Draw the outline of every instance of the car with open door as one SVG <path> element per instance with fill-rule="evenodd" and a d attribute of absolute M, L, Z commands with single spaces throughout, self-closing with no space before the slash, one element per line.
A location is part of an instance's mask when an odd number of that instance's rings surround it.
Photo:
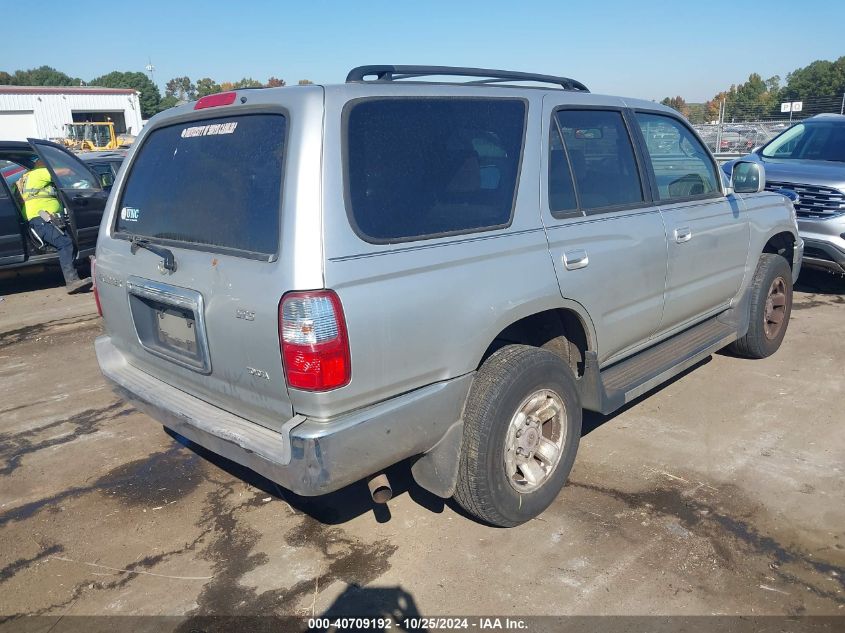
<path fill-rule="evenodd" d="M 104 179 L 70 152 L 53 142 L 29 138 L 27 142 L 13 141 L 0 141 L 0 161 L 4 161 L 4 177 L 0 179 L 0 270 L 35 265 L 53 264 L 59 262 L 55 248 L 44 243 L 30 230 L 22 212 L 22 200 L 12 178 L 7 178 L 6 173 L 19 177 L 23 170 L 31 170 L 38 159 L 43 160 L 51 175 L 63 208 L 61 214 L 68 233 L 74 242 L 76 267 L 84 268 L 95 249 L 99 225 L 113 178 Z"/>

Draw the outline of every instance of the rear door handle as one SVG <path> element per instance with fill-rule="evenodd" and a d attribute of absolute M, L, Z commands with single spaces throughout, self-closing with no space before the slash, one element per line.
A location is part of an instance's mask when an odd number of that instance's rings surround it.
<path fill-rule="evenodd" d="M 585 250 L 581 249 L 577 249 L 563 253 L 563 261 L 564 265 L 567 270 L 574 270 L 584 268 L 589 264 L 589 259 Z"/>
<path fill-rule="evenodd" d="M 80 205 L 86 205 L 88 202 L 88 198 L 81 196 L 77 195 L 72 197 L 72 202 L 73 202 Z"/>
<path fill-rule="evenodd" d="M 674 235 L 676 243 L 683 243 L 688 241 L 691 239 L 692 235 L 691 229 L 688 227 L 679 227 L 674 230 Z"/>

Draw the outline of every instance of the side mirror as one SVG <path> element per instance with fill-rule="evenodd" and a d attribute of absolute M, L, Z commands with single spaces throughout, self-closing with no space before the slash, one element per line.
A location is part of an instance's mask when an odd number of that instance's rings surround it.
<path fill-rule="evenodd" d="M 765 190 L 765 170 L 762 164 L 751 161 L 739 161 L 734 164 L 730 181 L 730 186 L 735 193 L 758 193 Z"/>

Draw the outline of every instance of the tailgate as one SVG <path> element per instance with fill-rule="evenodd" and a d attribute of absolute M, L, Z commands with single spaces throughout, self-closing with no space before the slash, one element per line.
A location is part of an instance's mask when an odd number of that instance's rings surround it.
<path fill-rule="evenodd" d="M 103 308 L 107 332 L 116 346 L 131 364 L 163 381 L 232 413 L 277 430 L 293 415 L 284 376 L 278 338 L 278 300 L 269 291 L 278 281 L 275 264 L 172 248 L 178 269 L 163 280 L 157 269 L 161 259 L 145 249 L 131 254 L 127 242 L 124 254 L 114 252 L 97 261 L 98 290 Z M 119 278 L 113 271 L 127 269 L 135 273 Z"/>
<path fill-rule="evenodd" d="M 97 256 L 97 283 L 108 335 L 131 364 L 169 384 L 232 413 L 277 431 L 293 414 L 281 359 L 278 325 L 278 305 L 283 294 L 304 282 L 322 285 L 319 231 L 314 234 L 315 257 L 296 269 L 282 253 L 296 253 L 292 231 L 286 231 L 284 209 L 296 207 L 297 179 L 319 177 L 319 146 L 315 164 L 298 158 L 287 175 L 290 147 L 301 136 L 288 129 L 288 115 L 280 110 L 242 113 L 234 106 L 210 113 L 176 116 L 172 124 L 160 123 L 141 137 L 113 203 L 108 224 L 102 227 Z"/>

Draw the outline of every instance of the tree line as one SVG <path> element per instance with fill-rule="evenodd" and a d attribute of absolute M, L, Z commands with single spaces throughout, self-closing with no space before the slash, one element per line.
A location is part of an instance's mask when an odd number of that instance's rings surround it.
<path fill-rule="evenodd" d="M 806 116 L 830 111 L 829 104 L 837 97 L 841 98 L 845 92 L 845 55 L 833 61 L 817 60 L 788 74 L 785 83 L 781 86 L 781 78 L 777 75 L 764 80 L 758 73 L 752 73 L 746 82 L 717 93 L 713 98 L 703 103 L 688 103 L 680 96 L 665 98 L 660 102 L 679 111 L 693 123 L 707 123 L 719 120 L 720 110 L 724 101 L 724 122 L 735 119 L 768 118 L 780 115 L 780 104 L 784 102 L 805 101 L 802 114 Z M 813 103 L 823 97 L 828 97 L 827 104 Z"/>
<path fill-rule="evenodd" d="M 126 88 L 138 91 L 142 117 L 146 119 L 161 111 L 181 103 L 219 92 L 244 88 L 281 87 L 286 85 L 285 80 L 275 77 L 270 77 L 265 84 L 248 76 L 236 82 L 218 82 L 208 77 L 202 78 L 195 83 L 187 76 L 173 78 L 166 83 L 164 97 L 155 83 L 144 72 L 128 72 L 114 71 L 87 81 L 71 76 L 49 66 L 25 70 L 17 70 L 12 73 L 0 70 L 0 85 L 37 86 L 77 86 L 84 85 L 111 88 Z M 298 85 L 312 84 L 311 80 L 303 79 L 298 81 Z"/>

